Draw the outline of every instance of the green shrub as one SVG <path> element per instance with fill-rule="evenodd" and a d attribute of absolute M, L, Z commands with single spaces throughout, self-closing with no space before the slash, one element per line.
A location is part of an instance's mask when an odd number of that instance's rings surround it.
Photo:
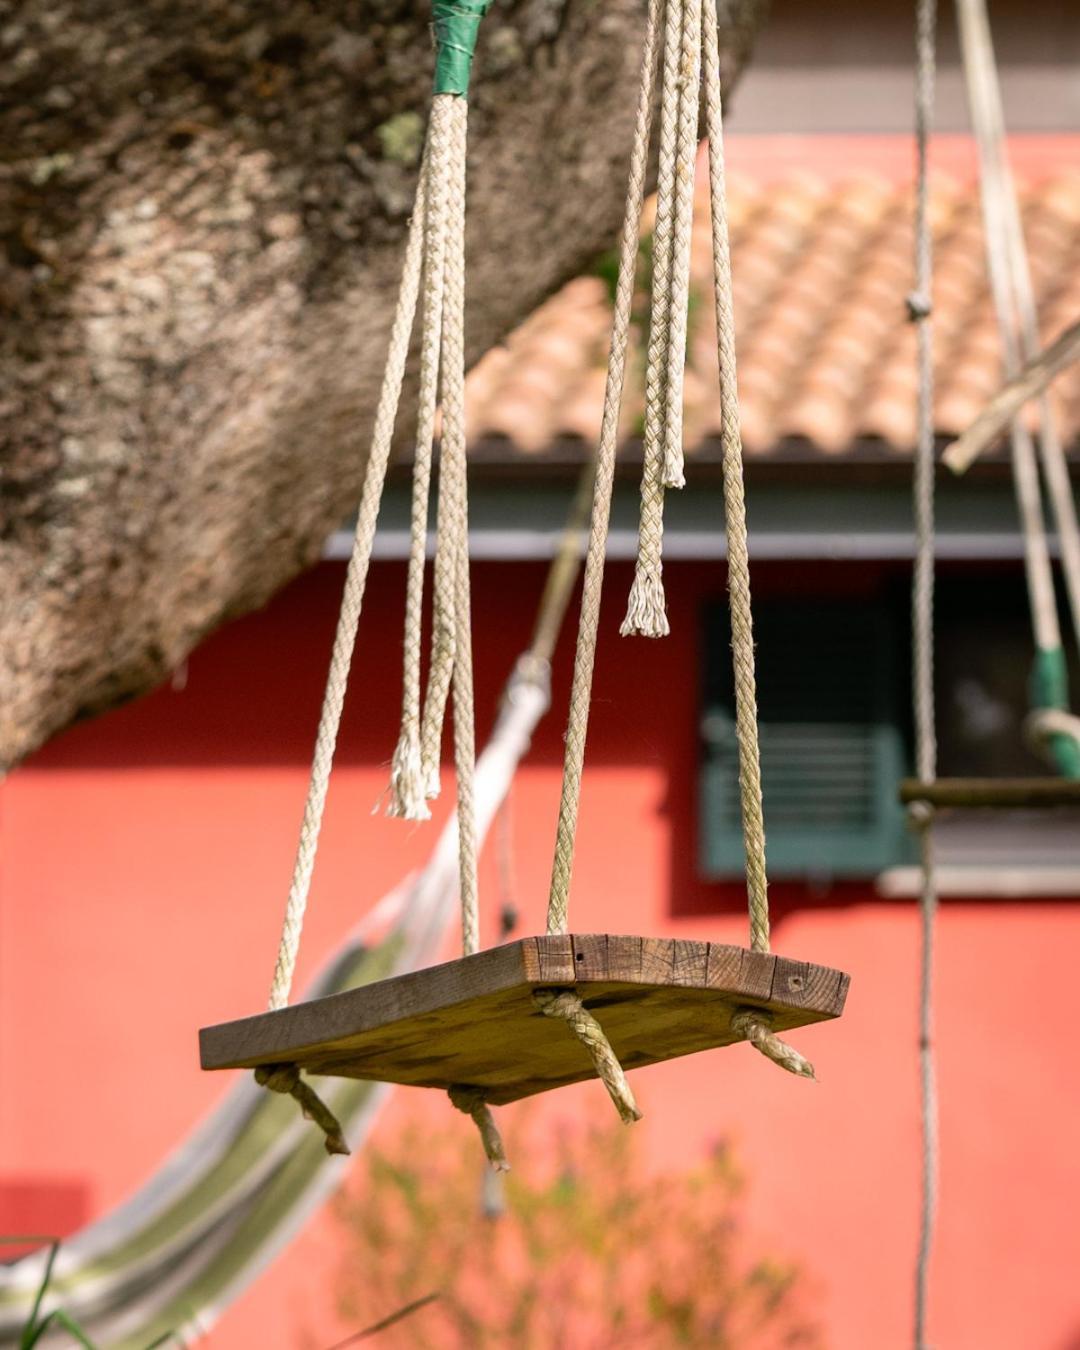
<path fill-rule="evenodd" d="M 349 1253 L 339 1288 L 339 1310 L 350 1320 L 369 1321 L 411 1300 L 437 1290 L 438 1300 L 386 1333 L 380 1344 L 444 1349 L 502 1347 L 543 1350 L 605 1350 L 609 1347 L 707 1347 L 711 1350 L 772 1350 L 819 1347 L 824 1343 L 805 1311 L 806 1296 L 794 1267 L 747 1251 L 739 1220 L 740 1178 L 727 1151 L 720 1149 L 699 1168 L 680 1174 L 658 1174 L 641 1167 L 634 1134 L 620 1126 L 585 1130 L 553 1141 L 518 1127 L 507 1141 L 515 1169 L 507 1177 L 504 1213 L 493 1220 L 482 1201 L 477 1141 L 457 1125 L 444 1130 L 414 1120 L 389 1143 L 370 1148 L 337 1209 L 349 1235 Z"/>

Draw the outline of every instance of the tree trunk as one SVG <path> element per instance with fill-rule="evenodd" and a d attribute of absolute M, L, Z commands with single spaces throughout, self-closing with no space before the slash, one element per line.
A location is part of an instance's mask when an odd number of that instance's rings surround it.
<path fill-rule="evenodd" d="M 0 4 L 0 415 L 0 765 L 10 765 L 75 718 L 102 710 L 161 681 L 216 624 L 259 605 L 318 556 L 323 540 L 356 506 L 413 191 L 432 64 L 426 4 L 410 0 L 28 0 Z M 615 238 L 625 186 L 644 10 L 641 0 L 499 0 L 482 27 L 470 121 L 468 359 L 474 359 Z M 731 0 L 720 7 L 731 78 L 742 63 L 766 0 Z"/>

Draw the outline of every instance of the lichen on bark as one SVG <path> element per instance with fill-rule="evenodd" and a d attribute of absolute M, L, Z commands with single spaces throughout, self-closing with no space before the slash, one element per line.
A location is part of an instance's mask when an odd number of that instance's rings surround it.
<path fill-rule="evenodd" d="M 259 605 L 317 556 L 325 536 L 356 504 L 417 167 L 410 129 L 425 109 L 432 62 L 425 7 L 407 0 L 208 0 L 194 7 L 165 0 L 24 0 L 0 5 L 0 721 L 0 766 L 9 766 L 75 718 L 102 710 L 161 681 L 216 624 Z M 469 360 L 475 358 L 611 241 L 621 212 L 644 3 L 634 0 L 499 0 L 481 36 L 470 103 Z M 761 0 L 741 0 L 721 8 L 734 73 L 763 7 Z"/>

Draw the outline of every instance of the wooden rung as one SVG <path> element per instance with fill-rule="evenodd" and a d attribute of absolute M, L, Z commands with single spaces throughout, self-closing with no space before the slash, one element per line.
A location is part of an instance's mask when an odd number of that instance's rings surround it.
<path fill-rule="evenodd" d="M 1056 778 L 1023 779 L 1019 778 L 1001 779 L 949 778 L 926 783 L 914 779 L 902 780 L 899 792 L 900 801 L 905 804 L 920 802 L 943 807 L 993 808 L 1035 808 L 1080 806 L 1080 781 Z"/>
<path fill-rule="evenodd" d="M 532 999 L 536 989 L 573 987 L 601 1023 L 620 1061 L 629 1069 L 732 1043 L 731 1016 L 740 1008 L 766 1009 L 777 1032 L 841 1015 L 850 978 L 840 971 L 722 944 L 613 935 L 548 935 L 517 940 L 481 953 L 277 1011 L 203 1029 L 199 1035 L 203 1069 L 251 1068 L 267 1063 L 294 1063 L 309 1073 L 441 1088 L 462 1084 L 486 1089 L 490 1102 L 499 1104 L 595 1076 L 589 1055 L 565 1025 L 541 1013 Z"/>

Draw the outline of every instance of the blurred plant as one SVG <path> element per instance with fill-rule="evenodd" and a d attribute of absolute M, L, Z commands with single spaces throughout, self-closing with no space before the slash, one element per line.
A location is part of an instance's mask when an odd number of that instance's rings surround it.
<path fill-rule="evenodd" d="M 19 1334 L 18 1350 L 34 1350 L 46 1333 L 55 1330 L 63 1330 L 85 1350 L 97 1350 L 96 1346 L 73 1317 L 61 1308 L 57 1308 L 42 1316 L 41 1309 L 51 1283 L 54 1264 L 61 1245 L 59 1239 L 32 1237 L 5 1237 L 0 1237 L 0 1245 L 16 1245 L 21 1246 L 48 1242 L 49 1250 L 41 1282 L 39 1286 L 27 1321 Z M 153 1341 L 146 1350 L 156 1350 L 175 1338 L 174 1333 L 168 1332 Z"/>
<path fill-rule="evenodd" d="M 707 1347 L 711 1350 L 755 1350 L 821 1347 L 818 1329 L 802 1312 L 804 1297 L 795 1268 L 766 1258 L 749 1259 L 736 1214 L 742 1183 L 726 1150 L 720 1148 L 703 1166 L 683 1174 L 649 1174 L 636 1157 L 633 1136 L 618 1127 L 568 1135 L 557 1143 L 555 1165 L 538 1178 L 537 1157 L 551 1156 L 550 1135 L 538 1151 L 518 1134 L 510 1156 L 523 1160 L 507 1179 L 505 1215 L 496 1221 L 484 1215 L 473 1139 L 412 1123 L 399 1132 L 390 1150 L 367 1149 L 363 1177 L 336 1202 L 351 1239 L 339 1309 L 346 1318 L 370 1318 L 435 1286 L 441 1292 L 437 1304 L 387 1332 L 381 1343 L 394 1346 L 513 1347 L 523 1350 L 605 1350 L 609 1347 Z"/>

